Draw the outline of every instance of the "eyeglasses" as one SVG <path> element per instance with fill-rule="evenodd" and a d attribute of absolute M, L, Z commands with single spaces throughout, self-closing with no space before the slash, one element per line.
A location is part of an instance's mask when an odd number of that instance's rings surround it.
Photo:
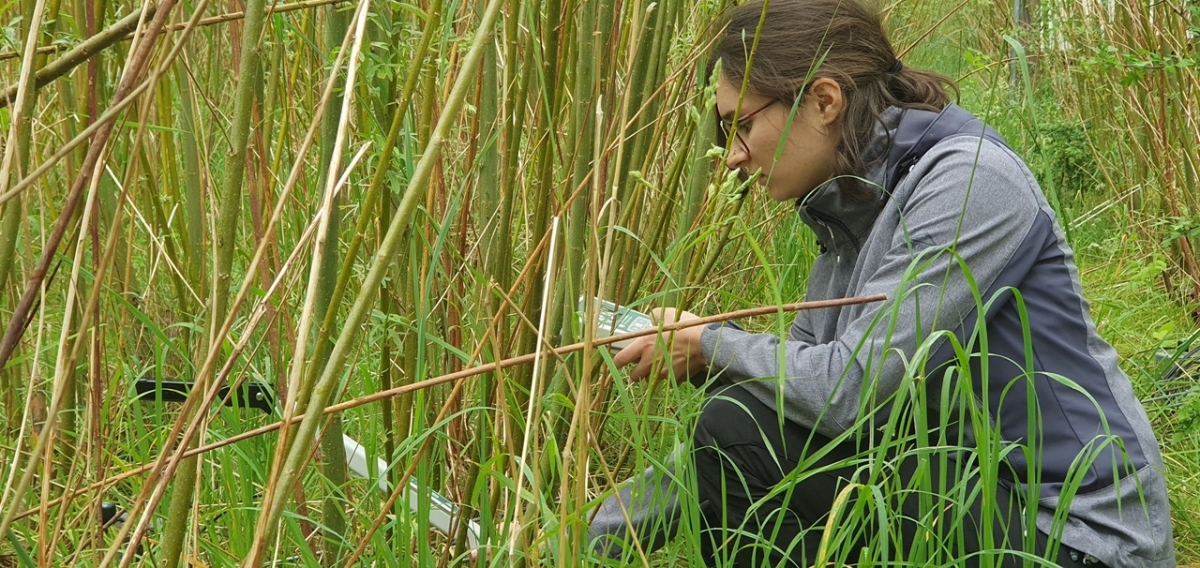
<path fill-rule="evenodd" d="M 771 100 L 758 108 L 737 118 L 737 127 L 735 131 L 733 127 L 734 120 L 722 119 L 718 120 L 719 142 L 721 146 L 725 146 L 728 142 L 731 130 L 733 130 L 733 135 L 741 145 L 744 151 L 749 152 L 749 148 L 743 136 L 743 133 L 748 134 L 751 128 L 751 120 L 759 113 L 773 105 L 777 101 Z"/>

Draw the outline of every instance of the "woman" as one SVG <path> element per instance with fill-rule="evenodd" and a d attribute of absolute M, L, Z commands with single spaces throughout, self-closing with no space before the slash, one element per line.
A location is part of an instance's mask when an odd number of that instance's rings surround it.
<path fill-rule="evenodd" d="M 718 391 L 703 408 L 693 439 L 699 504 L 708 535 L 701 544 L 711 564 L 807 566 L 816 561 L 825 523 L 838 495 L 865 471 L 855 459 L 878 436 L 898 389 L 909 389 L 919 346 L 931 347 L 921 374 L 933 416 L 954 416 L 931 439 L 968 449 L 984 438 L 1001 441 L 1004 459 L 991 476 L 980 473 L 979 456 L 966 451 L 940 453 L 950 459 L 896 459 L 889 470 L 897 487 L 918 475 L 959 491 L 953 499 L 916 491 L 892 499 L 890 530 L 867 526 L 831 535 L 826 545 L 852 552 L 867 543 L 876 555 L 887 541 L 892 558 L 873 558 L 875 563 L 922 557 L 971 566 L 990 556 L 997 565 L 1022 565 L 1021 550 L 1069 566 L 1149 567 L 1174 566 L 1170 519 L 1159 447 L 1113 349 L 1098 336 L 1083 299 L 1073 255 L 1027 165 L 993 132 L 950 101 L 943 76 L 906 68 L 897 60 L 877 13 L 855 0 L 773 0 L 764 14 L 761 1 L 733 8 L 712 56 L 721 68 L 715 105 L 729 149 L 727 167 L 755 175 L 773 200 L 792 200 L 823 250 L 810 270 L 807 301 L 887 293 L 889 302 L 798 313 L 787 339 L 717 326 L 679 330 L 665 353 L 651 337 L 637 341 L 615 355 L 617 365 L 633 365 L 631 380 L 662 376 L 711 378 Z M 955 400 L 978 402 L 974 415 L 961 407 Z M 962 513 L 946 513 L 937 503 L 956 503 Z M 976 436 L 975 423 L 993 428 L 986 436 Z M 694 317 L 666 309 L 665 319 Z M 867 562 L 852 554 L 834 561 Z"/>

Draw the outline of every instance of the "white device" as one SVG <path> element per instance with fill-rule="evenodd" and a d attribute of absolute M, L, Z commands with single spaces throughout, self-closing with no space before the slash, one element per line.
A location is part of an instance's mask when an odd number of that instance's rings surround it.
<path fill-rule="evenodd" d="M 343 440 L 347 464 L 350 470 L 357 475 L 369 479 L 376 478 L 378 490 L 386 494 L 390 491 L 387 481 L 383 474 L 387 468 L 387 463 L 382 459 L 376 458 L 375 468 L 370 468 L 365 448 L 350 436 L 343 435 Z M 460 519 L 460 509 L 453 503 L 437 492 L 430 490 L 430 509 L 429 523 L 440 532 L 448 536 L 453 536 L 452 528 L 456 519 Z M 418 511 L 421 490 L 415 478 L 410 477 L 406 499 L 411 511 Z M 467 545 L 472 551 L 479 548 L 480 529 L 475 521 L 467 520 Z"/>
<path fill-rule="evenodd" d="M 648 315 L 624 306 L 618 306 L 611 302 L 594 298 L 594 306 L 597 313 L 597 325 L 595 337 L 602 338 L 654 328 L 655 324 Z M 621 349 L 629 345 L 633 340 L 624 340 L 609 344 L 613 348 Z M 578 314 L 582 321 L 585 315 L 586 305 L 581 297 L 578 304 Z"/>

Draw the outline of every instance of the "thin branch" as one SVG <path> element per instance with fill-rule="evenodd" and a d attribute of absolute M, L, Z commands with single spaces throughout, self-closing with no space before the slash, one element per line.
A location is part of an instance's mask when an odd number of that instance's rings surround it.
<path fill-rule="evenodd" d="M 886 294 L 868 296 L 767 306 L 736 311 L 663 325 L 661 329 L 657 328 L 610 336 L 590 342 L 591 346 L 603 346 L 661 332 L 665 333 L 691 327 L 766 315 L 879 302 L 887 299 Z M 538 356 L 532 353 L 518 356 L 378 392 L 325 407 L 322 414 L 333 414 L 448 383 L 460 381 L 490 372 L 532 362 Z M 203 454 L 278 430 L 286 423 L 293 426 L 303 420 L 303 415 L 297 415 L 288 420 L 271 423 L 221 440 L 196 447 L 183 453 L 183 459 Z M 157 464 L 149 463 L 67 493 L 63 496 L 47 502 L 46 507 L 55 506 L 64 499 L 103 489 L 154 469 Z M 541 352 L 541 357 L 558 357 L 582 350 L 589 342 L 577 342 L 569 345 Z M 39 507 L 21 512 L 13 520 L 19 520 L 38 513 Z"/>
<path fill-rule="evenodd" d="M 33 86 L 35 90 L 64 75 L 96 54 L 124 39 L 136 29 L 143 16 L 143 10 L 138 8 L 109 27 L 84 41 L 58 59 L 46 65 L 35 74 Z M 16 89 L 15 85 L 0 91 L 0 109 L 8 106 L 15 99 Z M 151 4 L 145 10 L 145 18 L 151 18 L 159 6 Z"/>
<path fill-rule="evenodd" d="M 12 314 L 9 324 L 0 343 L 0 369 L 4 368 L 25 330 L 24 324 L 42 287 L 45 276 L 72 219 L 77 211 L 84 189 L 90 186 L 114 128 L 113 123 L 107 123 L 99 129 L 91 140 L 91 145 L 43 249 L 42 253 L 29 277 L 24 291 Z M 156 46 L 155 42 L 177 0 L 164 0 L 163 7 L 148 24 L 147 41 L 139 45 L 136 52 L 129 58 L 126 70 L 112 98 L 114 104 L 127 100 L 136 88 L 138 78 L 149 65 L 150 57 Z M 35 469 L 33 460 L 43 450 L 50 435 L 40 437 L 16 489 L 13 504 L 17 503 L 26 488 L 32 480 Z M 0 534 L 6 534 L 12 523 L 12 515 L 10 510 L 0 521 Z M 50 416 L 57 412 L 56 403 L 58 399 L 57 392 L 51 403 Z"/>
<path fill-rule="evenodd" d="M 35 74 L 34 91 L 61 77 L 103 50 L 119 42 L 132 40 L 141 12 L 137 10 L 113 24 L 108 28 L 80 43 L 58 59 L 44 67 Z M 309 8 L 341 3 L 348 0 L 308 0 L 271 7 L 266 10 L 268 14 L 281 13 Z M 206 26 L 244 19 L 244 12 L 238 11 L 201 19 L 196 26 Z M 16 84 L 0 92 L 0 109 L 8 106 L 16 96 Z M 187 23 L 179 23 L 167 27 L 163 33 L 183 30 Z M 0 61 L 17 57 L 19 53 L 12 51 L 0 53 Z M 38 53 L 50 53 L 62 48 L 55 46 L 47 46 L 38 49 Z M 157 6 L 149 6 L 146 18 L 152 17 Z"/>

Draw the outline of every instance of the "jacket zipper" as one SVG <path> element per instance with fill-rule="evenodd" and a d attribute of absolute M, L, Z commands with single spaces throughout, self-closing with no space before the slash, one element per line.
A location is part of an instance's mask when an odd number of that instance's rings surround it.
<path fill-rule="evenodd" d="M 824 225 L 828 223 L 833 225 L 838 229 L 848 236 L 856 252 L 860 249 L 859 239 L 845 224 L 835 217 L 822 212 L 814 208 L 809 208 L 808 212 L 811 217 Z"/>

